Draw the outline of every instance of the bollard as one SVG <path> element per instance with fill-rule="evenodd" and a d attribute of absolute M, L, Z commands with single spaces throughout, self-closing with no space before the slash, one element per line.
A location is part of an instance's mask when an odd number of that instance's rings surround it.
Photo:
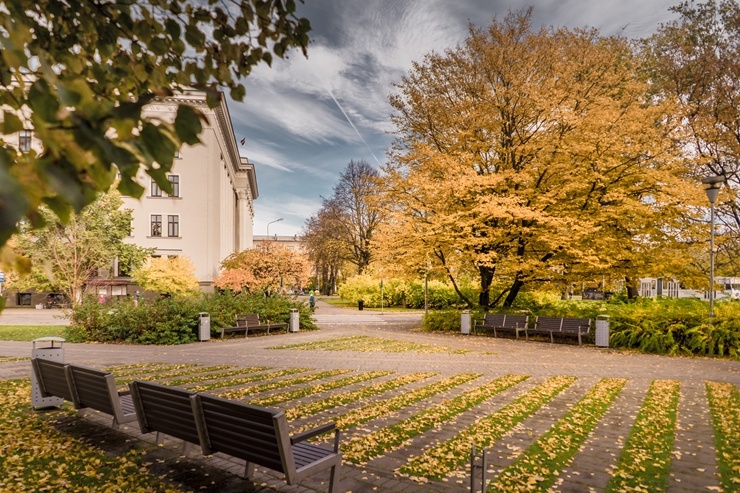
<path fill-rule="evenodd" d="M 211 335 L 210 325 L 210 317 L 209 313 L 205 312 L 199 312 L 199 340 L 204 341 L 209 340 Z"/>
<path fill-rule="evenodd" d="M 300 329 L 299 314 L 299 310 L 295 308 L 291 308 L 290 310 L 289 329 L 291 333 L 298 332 Z"/>
<path fill-rule="evenodd" d="M 461 314 L 461 333 L 469 336 L 471 327 L 471 316 L 469 310 L 463 310 Z"/>
<path fill-rule="evenodd" d="M 601 347 L 608 348 L 609 346 L 610 319 L 609 315 L 598 315 L 596 318 L 595 343 L 597 347 Z"/>

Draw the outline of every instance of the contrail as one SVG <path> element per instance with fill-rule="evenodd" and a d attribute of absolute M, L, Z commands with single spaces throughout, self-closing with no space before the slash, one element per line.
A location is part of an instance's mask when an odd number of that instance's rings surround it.
<path fill-rule="evenodd" d="M 341 105 L 333 93 L 330 87 L 324 81 L 316 72 L 311 66 L 311 68 L 317 78 L 321 81 L 325 88 L 327 92 L 340 110 L 348 122 L 375 160 L 379 167 L 382 166 L 378 159 L 370 148 L 367 143 L 351 120 L 347 113 Z"/>

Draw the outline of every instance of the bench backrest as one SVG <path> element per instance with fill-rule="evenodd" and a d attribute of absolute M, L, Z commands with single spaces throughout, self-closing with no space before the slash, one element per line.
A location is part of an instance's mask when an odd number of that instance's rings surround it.
<path fill-rule="evenodd" d="M 290 476 L 295 470 L 286 418 L 282 411 L 272 410 L 229 400 L 206 394 L 197 394 L 193 400 L 201 446 L 205 455 L 220 452 L 263 466 Z"/>
<path fill-rule="evenodd" d="M 525 328 L 528 324 L 528 315 L 506 315 L 503 326 L 508 327 Z"/>
<path fill-rule="evenodd" d="M 560 331 L 562 324 L 563 319 L 559 317 L 554 317 L 538 316 L 536 320 L 536 329 L 540 330 L 553 331 Z"/>
<path fill-rule="evenodd" d="M 583 334 L 589 332 L 590 328 L 590 324 L 591 320 L 582 318 L 564 318 L 561 331 L 564 332 L 579 332 Z"/>
<path fill-rule="evenodd" d="M 60 397 L 70 402 L 74 401 L 73 393 L 66 372 L 67 364 L 40 358 L 33 358 L 32 363 L 33 369 L 36 375 L 42 397 Z"/>
<path fill-rule="evenodd" d="M 199 439 L 190 398 L 195 393 L 181 388 L 167 386 L 150 382 L 134 381 L 129 383 L 137 416 L 142 433 L 148 433 L 155 431 L 196 444 L 199 443 Z"/>
<path fill-rule="evenodd" d="M 111 373 L 78 365 L 69 364 L 68 370 L 75 397 L 74 401 L 75 407 L 79 409 L 86 408 L 92 408 L 110 415 L 115 416 L 120 415 L 120 405 L 117 398 L 118 395 L 115 383 L 115 378 Z"/>
<path fill-rule="evenodd" d="M 258 313 L 251 313 L 249 314 L 240 314 L 236 316 L 236 326 L 241 327 L 245 326 L 246 327 L 257 326 L 260 324 L 259 317 Z"/>
<path fill-rule="evenodd" d="M 505 315 L 501 314 L 492 314 L 488 313 L 490 314 L 485 314 L 484 318 L 483 325 L 489 326 L 493 326 L 498 327 L 503 326 L 505 318 Z"/>

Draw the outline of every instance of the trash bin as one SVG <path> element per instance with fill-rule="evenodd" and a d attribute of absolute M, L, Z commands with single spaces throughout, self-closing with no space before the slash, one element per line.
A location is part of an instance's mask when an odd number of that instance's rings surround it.
<path fill-rule="evenodd" d="M 608 315 L 598 315 L 596 318 L 595 343 L 597 347 L 602 347 L 609 348 L 609 339 L 610 323 Z"/>
<path fill-rule="evenodd" d="M 471 316 L 469 310 L 463 310 L 461 314 L 461 333 L 468 335 L 470 334 L 471 322 Z"/>
<path fill-rule="evenodd" d="M 204 341 L 209 340 L 211 335 L 210 325 L 210 317 L 209 313 L 205 312 L 199 312 L 199 340 Z"/>
<path fill-rule="evenodd" d="M 40 358 L 62 363 L 64 362 L 64 349 L 63 345 L 66 340 L 60 337 L 49 336 L 36 339 L 32 341 L 32 358 Z M 59 397 L 42 397 L 40 387 L 34 371 L 31 372 L 32 383 L 32 408 L 59 407 L 63 405 L 64 399 Z"/>
<path fill-rule="evenodd" d="M 364 307 L 364 300 L 358 300 L 358 310 L 362 311 Z"/>
<path fill-rule="evenodd" d="M 290 311 L 289 328 L 290 332 L 298 332 L 300 329 L 299 314 L 299 310 L 295 308 L 291 308 Z"/>

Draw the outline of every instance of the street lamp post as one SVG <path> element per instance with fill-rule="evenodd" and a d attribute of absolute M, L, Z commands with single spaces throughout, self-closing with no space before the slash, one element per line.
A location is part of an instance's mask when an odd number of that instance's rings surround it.
<path fill-rule="evenodd" d="M 714 276 L 715 262 L 715 220 L 714 205 L 718 196 L 722 184 L 726 179 L 722 176 L 709 176 L 702 180 L 706 193 L 710 203 L 710 225 L 711 229 L 710 242 L 710 279 L 709 302 L 710 306 L 709 311 L 709 316 L 711 319 L 714 315 L 713 311 L 715 294 Z"/>
<path fill-rule="evenodd" d="M 275 220 L 267 223 L 267 236 L 269 240 L 269 228 L 270 224 L 278 222 L 283 220 L 285 218 L 279 218 Z"/>

